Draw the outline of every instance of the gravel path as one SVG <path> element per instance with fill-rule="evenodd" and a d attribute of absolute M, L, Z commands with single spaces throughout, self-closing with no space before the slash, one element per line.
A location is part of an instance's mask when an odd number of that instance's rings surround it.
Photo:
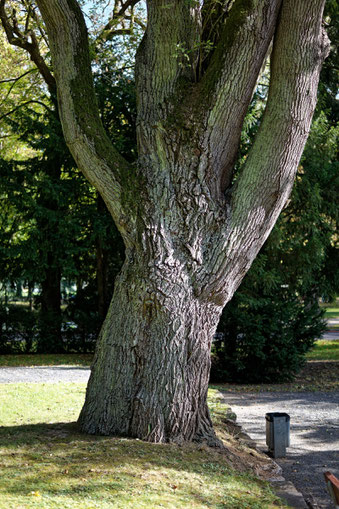
<path fill-rule="evenodd" d="M 325 487 L 323 472 L 329 470 L 339 478 L 339 392 L 333 392 L 329 393 L 319 392 L 290 393 L 264 392 L 262 393 L 224 393 L 226 402 L 237 416 L 237 421 L 257 444 L 260 450 L 267 452 L 265 436 L 265 413 L 270 412 L 285 412 L 289 414 L 291 419 L 291 446 L 287 450 L 287 458 L 274 460 L 283 468 L 283 475 L 287 480 L 292 482 L 303 495 L 305 499 L 311 498 L 322 509 L 329 509 L 333 507 Z"/>
<path fill-rule="evenodd" d="M 329 328 L 329 330 L 323 334 L 322 338 L 320 339 L 329 340 L 338 340 L 339 338 L 339 319 L 337 318 L 331 318 L 327 320 Z"/>
<path fill-rule="evenodd" d="M 0 383 L 14 383 L 23 382 L 27 383 L 62 382 L 87 382 L 89 377 L 90 371 L 88 368 L 75 366 L 55 366 L 53 367 L 4 367 L 0 368 Z"/>

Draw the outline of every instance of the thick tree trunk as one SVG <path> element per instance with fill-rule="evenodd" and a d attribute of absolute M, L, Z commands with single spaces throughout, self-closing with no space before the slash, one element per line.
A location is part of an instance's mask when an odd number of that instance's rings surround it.
<path fill-rule="evenodd" d="M 211 341 L 223 306 L 232 296 L 270 232 L 289 195 L 314 111 L 319 73 L 328 45 L 321 26 L 323 0 L 234 0 L 228 16 L 221 16 L 215 29 L 215 46 L 205 65 L 199 65 L 199 52 L 206 44 L 202 22 L 212 2 L 186 2 L 179 0 L 148 0 L 148 28 L 138 51 L 136 61 L 138 166 L 131 166 L 119 156 L 103 131 L 97 109 L 91 79 L 86 27 L 76 0 L 37 0 L 48 29 L 58 91 L 58 100 L 65 137 L 76 162 L 103 197 L 124 239 L 127 251 L 126 263 L 116 284 L 113 299 L 100 335 L 85 402 L 80 418 L 81 428 L 90 433 L 122 434 L 159 442 L 206 439 L 211 445 L 216 443 L 206 403 Z M 274 38 L 270 91 L 266 111 L 257 137 L 240 174 L 232 186 L 233 170 L 241 129 L 258 75 L 272 38 Z"/>
<path fill-rule="evenodd" d="M 160 278 L 153 260 L 146 259 L 132 264 L 126 263 L 116 283 L 113 299 L 99 339 L 85 404 L 80 417 L 81 428 L 89 433 L 126 435 L 156 442 L 194 440 L 205 438 L 211 446 L 217 443 L 212 427 L 206 403 L 206 399 L 210 367 L 210 351 L 211 341 L 219 319 L 221 307 L 211 303 L 203 302 L 194 296 L 194 292 L 182 269 L 169 271 Z"/>

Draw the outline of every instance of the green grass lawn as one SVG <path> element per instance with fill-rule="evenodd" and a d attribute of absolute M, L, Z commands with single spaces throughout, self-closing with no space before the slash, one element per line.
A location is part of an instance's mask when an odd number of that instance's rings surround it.
<path fill-rule="evenodd" d="M 328 361 L 339 361 L 339 340 L 325 341 L 327 340 L 317 340 L 313 349 L 307 353 L 307 360 Z"/>
<path fill-rule="evenodd" d="M 85 384 L 60 383 L 56 384 L 0 384 L 0 509 L 38 509 L 143 508 L 227 508 L 231 509 L 287 507 L 273 494 L 267 483 L 244 471 L 244 463 L 235 465 L 233 454 L 191 444 L 180 447 L 173 444 L 152 444 L 133 439 L 88 436 L 81 434 L 74 423 L 84 400 Z M 212 414 L 217 426 L 222 426 L 221 417 L 225 412 L 217 392 L 211 391 L 209 397 Z M 234 447 L 235 439 L 220 431 L 221 435 Z M 253 464 L 255 459 L 252 451 L 251 459 Z"/>
<path fill-rule="evenodd" d="M 327 307 L 326 310 L 325 314 L 325 318 L 339 318 L 339 307 Z"/>

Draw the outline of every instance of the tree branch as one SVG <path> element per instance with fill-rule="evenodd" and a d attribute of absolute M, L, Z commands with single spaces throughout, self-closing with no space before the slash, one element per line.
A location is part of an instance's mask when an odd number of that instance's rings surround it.
<path fill-rule="evenodd" d="M 97 42 L 100 42 L 112 40 L 115 36 L 124 35 L 130 35 L 133 31 L 133 26 L 134 22 L 138 24 L 144 29 L 147 29 L 142 22 L 137 18 L 133 14 L 133 10 L 136 5 L 141 1 L 139 0 L 128 0 L 124 2 L 120 0 L 115 0 L 114 8 L 112 14 L 111 18 L 98 35 L 96 39 Z M 123 28 L 117 28 L 119 24 L 123 23 L 124 19 L 130 21 L 130 25 L 129 28 L 121 27 Z M 126 14 L 129 8 L 130 9 L 131 15 Z"/>
<path fill-rule="evenodd" d="M 6 0 L 0 0 L 0 18 L 6 34 L 8 41 L 10 44 L 21 48 L 25 50 L 30 54 L 31 60 L 35 63 L 48 87 L 49 90 L 52 95 L 56 93 L 56 87 L 55 80 L 44 60 L 40 52 L 39 44 L 33 31 L 27 31 L 27 33 L 21 33 L 14 8 L 10 19 L 5 10 Z M 30 42 L 28 37 L 32 40 Z M 27 26 L 27 19 L 26 24 Z"/>
<path fill-rule="evenodd" d="M 170 110 L 168 103 L 178 96 L 178 84 L 181 79 L 193 84 L 195 73 L 195 63 L 198 52 L 200 10 L 198 6 L 193 7 L 190 2 L 179 0 L 149 0 L 147 4 L 148 14 L 148 20 L 146 32 L 137 52 L 136 61 L 136 79 L 138 110 L 137 130 L 139 142 L 139 149 L 143 152 L 149 152 L 151 147 L 156 148 L 156 125 L 161 130 L 166 120 L 166 116 Z"/>
<path fill-rule="evenodd" d="M 78 3 L 74 0 L 38 0 L 37 2 L 47 28 L 57 86 L 59 111 L 66 142 L 78 166 L 100 193 L 127 243 L 129 242 L 129 234 L 134 225 L 135 218 L 131 204 L 136 197 L 130 197 L 125 185 L 133 176 L 131 167 L 112 145 L 102 125 L 100 118 L 93 86 L 89 53 L 87 31 L 83 16 Z"/>
<path fill-rule="evenodd" d="M 17 77 L 13 78 L 3 79 L 5 80 L 0 80 L 0 84 L 3 83 L 15 82 L 14 83 L 14 84 L 22 78 L 28 74 L 32 72 L 36 72 L 38 70 L 34 68 L 27 71 L 21 75 Z"/>
<path fill-rule="evenodd" d="M 234 276 L 230 293 L 234 292 L 269 234 L 290 194 L 299 162 L 309 131 L 317 97 L 317 87 L 322 63 L 329 52 L 329 41 L 322 27 L 322 14 L 325 0 L 284 0 L 274 43 L 272 58 L 271 81 L 266 109 L 259 131 L 241 174 L 236 183 L 230 199 L 230 220 L 225 248 L 225 257 L 220 273 L 220 278 L 216 283 L 221 291 L 229 267 L 228 260 L 237 259 L 237 269 L 232 268 Z M 247 252 L 246 258 L 234 257 L 239 250 Z"/>
<path fill-rule="evenodd" d="M 208 128 L 202 143 L 203 147 L 207 147 L 214 156 L 211 162 L 216 185 L 215 194 L 219 195 L 229 186 L 240 139 L 242 126 L 262 64 L 268 51 L 270 42 L 273 36 L 280 7 L 282 0 L 236 0 L 221 30 L 220 38 L 209 65 L 199 84 L 200 90 L 197 102 L 207 104 L 207 116 L 206 121 Z"/>
<path fill-rule="evenodd" d="M 99 38 L 96 39 L 96 43 L 98 40 L 103 41 L 111 41 L 114 37 L 127 35 L 131 35 L 133 31 L 132 32 L 132 28 L 124 28 L 126 29 L 120 28 L 122 29 L 118 29 L 112 30 L 108 32 L 104 32 L 100 34 Z"/>
<path fill-rule="evenodd" d="M 117 12 L 117 16 L 120 17 L 124 16 L 125 12 L 130 8 L 132 8 L 140 2 L 140 0 L 127 0 L 124 2 L 121 1 L 121 7 L 119 11 Z"/>
<path fill-rule="evenodd" d="M 31 100 L 24 102 L 19 105 L 8 112 L 0 116 L 0 120 L 1 120 L 9 116 L 15 112 L 16 111 L 29 104 L 39 104 L 39 105 L 44 107 L 47 111 L 51 113 L 53 112 L 46 104 L 41 101 L 37 100 Z"/>

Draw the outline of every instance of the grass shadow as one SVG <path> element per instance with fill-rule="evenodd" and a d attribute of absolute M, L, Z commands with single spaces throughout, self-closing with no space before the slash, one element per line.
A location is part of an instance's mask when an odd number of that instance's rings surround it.
<path fill-rule="evenodd" d="M 238 508 L 249 506 L 255 508 L 273 507 L 265 504 L 268 499 L 272 500 L 272 494 L 265 484 L 247 472 L 236 471 L 232 469 L 227 451 L 214 450 L 194 444 L 180 446 L 172 444 L 153 444 L 127 438 L 92 436 L 81 433 L 76 422 L 60 423 L 39 424 L 0 427 L 0 467 L 3 471 L 0 482 L 0 506 L 2 493 L 19 500 L 23 492 L 37 494 L 55 501 L 49 507 L 62 507 L 62 500 L 78 504 L 73 507 L 87 507 L 83 500 L 102 500 L 102 508 L 110 507 L 143 507 L 192 507 Z M 118 500 L 119 504 L 113 505 Z"/>

